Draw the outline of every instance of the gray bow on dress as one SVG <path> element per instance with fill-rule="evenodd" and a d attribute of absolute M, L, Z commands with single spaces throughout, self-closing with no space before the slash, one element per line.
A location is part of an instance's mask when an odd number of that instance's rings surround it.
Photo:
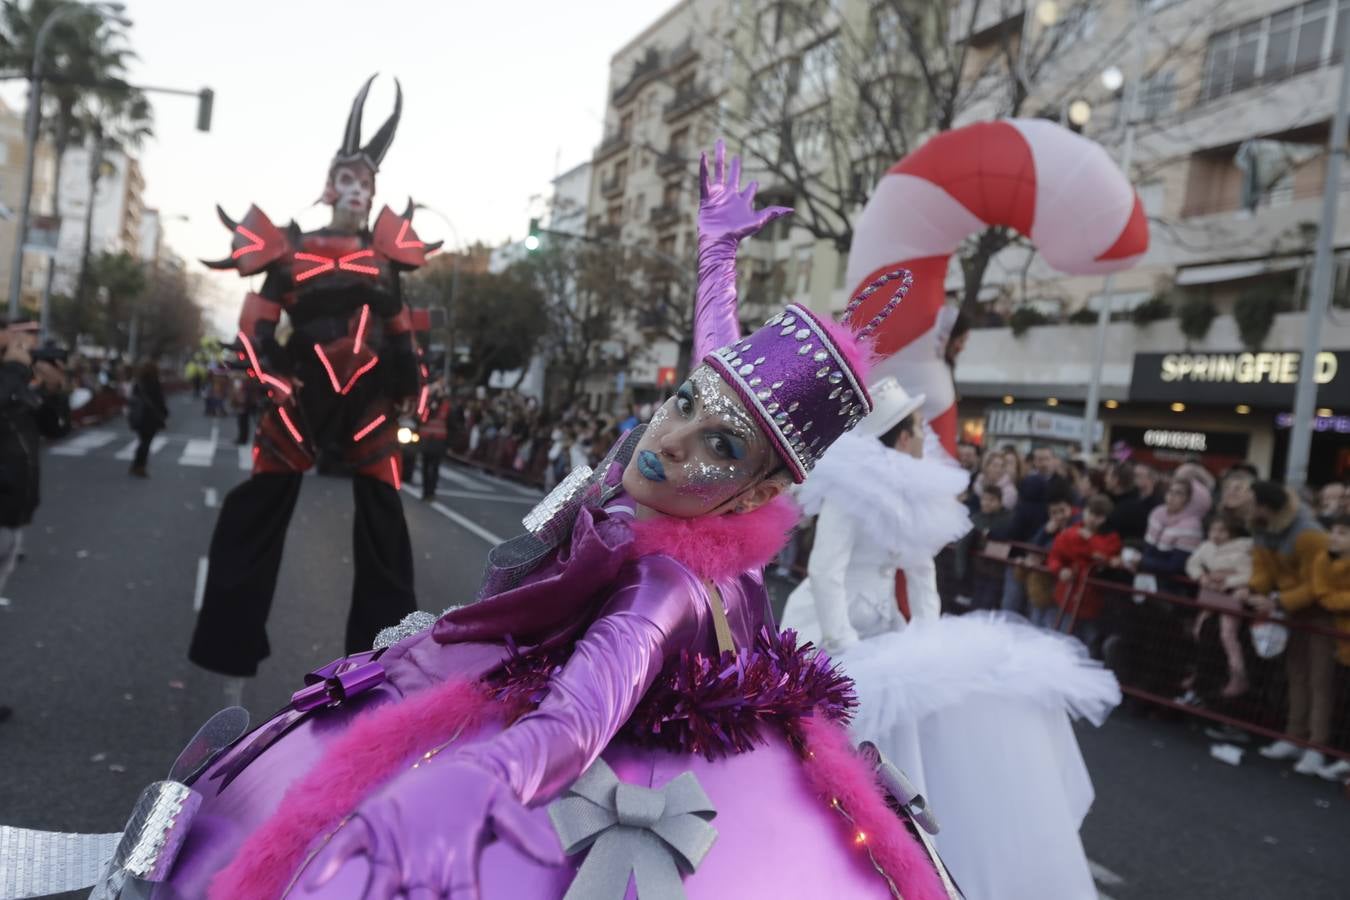
<path fill-rule="evenodd" d="M 718 836 L 709 822 L 717 813 L 692 772 L 684 772 L 658 790 L 621 782 L 605 761 L 598 759 L 572 786 L 567 794 L 547 807 L 566 854 L 572 855 L 591 848 L 563 900 L 623 900 L 631 875 L 635 877 L 638 900 L 685 900 L 682 876 L 696 871 Z"/>

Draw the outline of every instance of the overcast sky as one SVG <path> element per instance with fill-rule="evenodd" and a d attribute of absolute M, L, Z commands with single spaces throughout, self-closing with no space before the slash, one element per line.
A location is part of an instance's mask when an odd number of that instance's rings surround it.
<path fill-rule="evenodd" d="M 398 75 L 405 95 L 402 123 L 379 176 L 376 201 L 401 210 L 409 195 L 446 213 L 465 243 L 478 239 L 493 244 L 525 234 L 533 197 L 545 195 L 553 176 L 588 158 L 601 136 L 609 58 L 672 5 L 675 0 L 587 0 L 578 4 L 548 0 L 378 0 L 126 0 L 133 46 L 141 57 L 132 74 L 135 83 L 192 89 L 210 85 L 216 92 L 214 124 L 210 134 L 196 133 L 194 99 L 154 96 L 157 138 L 142 151 L 147 205 L 190 221 L 166 221 L 166 240 L 187 259 L 226 256 L 230 237 L 213 213 L 215 202 L 237 217 L 255 202 L 279 224 L 296 216 L 307 228 L 324 224 L 326 208 L 306 209 L 317 198 L 356 91 L 368 74 Z M 213 275 L 207 299 L 223 309 L 214 318 L 228 327 L 244 286 L 236 276 Z M 381 76 L 367 101 L 364 125 L 368 137 L 392 109 L 393 80 Z M 418 228 L 427 239 L 453 239 L 441 221 L 423 213 Z"/>

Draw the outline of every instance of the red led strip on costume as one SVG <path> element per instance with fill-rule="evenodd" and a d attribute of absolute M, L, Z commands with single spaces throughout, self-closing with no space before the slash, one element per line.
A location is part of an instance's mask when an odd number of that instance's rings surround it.
<path fill-rule="evenodd" d="M 343 395 L 348 394 L 360 378 L 370 371 L 378 362 L 378 357 L 373 357 L 364 364 L 353 374 L 351 378 L 341 391 Z"/>
<path fill-rule="evenodd" d="M 277 407 L 278 414 L 297 445 L 303 445 L 303 438 L 298 430 L 283 407 Z"/>
<path fill-rule="evenodd" d="M 401 489 L 401 480 L 398 463 L 394 457 L 390 457 L 389 460 L 394 483 L 393 486 L 396 491 Z"/>
<path fill-rule="evenodd" d="M 368 248 L 345 255 L 338 260 L 338 268 L 344 271 L 350 271 L 373 276 L 377 276 L 381 270 L 376 266 L 355 264 L 356 260 L 372 258 L 375 254 L 373 249 Z"/>
<path fill-rule="evenodd" d="M 356 370 L 345 385 L 340 385 L 334 368 L 323 350 L 321 345 L 316 343 L 313 349 L 328 374 L 334 392 L 343 395 L 347 395 L 361 378 L 377 365 L 379 360 L 379 356 L 373 356 Z"/>
<path fill-rule="evenodd" d="M 376 418 L 358 431 L 353 436 L 353 441 L 358 442 L 367 436 L 387 420 L 386 414 L 381 414 Z"/>
<path fill-rule="evenodd" d="M 236 227 L 236 233 L 254 242 L 250 245 L 236 249 L 232 254 L 232 259 L 237 260 L 243 256 L 260 250 L 264 248 L 265 243 L 262 238 L 245 227 L 241 225 Z"/>
<path fill-rule="evenodd" d="M 420 394 L 417 413 L 419 419 L 423 421 L 426 412 L 429 393 L 429 385 L 423 385 Z"/>
<path fill-rule="evenodd" d="M 337 265 L 333 259 L 309 253 L 298 252 L 293 256 L 296 261 L 316 263 L 315 266 L 294 276 L 295 282 L 301 282 L 334 269 Z"/>
<path fill-rule="evenodd" d="M 291 393 L 290 385 L 279 379 L 264 372 L 258 360 L 253 347 L 247 336 L 240 330 L 238 336 L 244 347 L 253 371 L 260 381 L 282 391 L 288 398 Z"/>
<path fill-rule="evenodd" d="M 410 228 L 410 220 L 405 219 L 402 223 L 400 230 L 395 240 L 396 247 L 400 249 L 411 249 L 424 247 L 425 243 L 419 240 L 404 241 Z"/>
<path fill-rule="evenodd" d="M 354 343 L 354 353 L 360 353 L 362 346 L 365 332 L 369 316 L 369 305 L 363 305 Z"/>
<path fill-rule="evenodd" d="M 343 393 L 341 386 L 339 383 L 334 369 L 323 350 L 321 345 L 317 343 L 314 346 L 314 350 L 330 378 L 330 382 L 335 393 Z"/>

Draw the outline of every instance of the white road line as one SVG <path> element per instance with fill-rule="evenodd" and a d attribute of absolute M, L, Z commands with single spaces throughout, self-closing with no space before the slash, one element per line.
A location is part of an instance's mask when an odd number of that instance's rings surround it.
<path fill-rule="evenodd" d="M 178 461 L 178 465 L 201 467 L 207 467 L 212 464 L 216 447 L 215 443 L 209 439 L 191 439 L 185 446 L 183 452 Z"/>
<path fill-rule="evenodd" d="M 198 563 L 193 603 L 193 608 L 194 612 L 200 612 L 202 607 L 207 578 L 209 562 L 208 557 L 199 557 Z"/>
<path fill-rule="evenodd" d="M 437 496 L 461 499 L 467 499 L 499 503 L 520 504 L 526 506 L 534 506 L 539 501 L 529 498 L 486 494 L 448 489 L 438 488 L 436 492 Z"/>
<path fill-rule="evenodd" d="M 1095 881 L 1100 885 L 1107 887 L 1115 887 L 1125 884 L 1125 879 L 1097 862 L 1089 860 L 1089 868 Z"/>
<path fill-rule="evenodd" d="M 96 430 L 78 432 L 73 438 L 51 448 L 51 454 L 65 456 L 84 456 L 91 450 L 101 447 L 117 439 L 119 433 L 108 431 Z"/>
<path fill-rule="evenodd" d="M 485 528 L 438 502 L 431 502 L 431 508 L 456 524 L 493 546 L 503 543 L 504 539 L 494 534 Z M 403 491 L 412 497 L 420 497 L 419 492 L 410 486 L 404 484 Z"/>
<path fill-rule="evenodd" d="M 253 466 L 252 453 L 252 447 L 250 443 L 237 447 L 238 459 L 238 466 L 241 471 L 251 471 Z"/>
<path fill-rule="evenodd" d="M 441 477 L 457 484 L 467 489 L 482 492 L 489 489 L 484 484 L 463 474 L 456 470 L 444 465 L 440 467 Z"/>
<path fill-rule="evenodd" d="M 214 508 L 218 506 L 218 493 L 215 487 L 206 487 L 204 490 L 204 505 L 209 508 Z"/>
<path fill-rule="evenodd" d="M 138 440 L 133 440 L 115 454 L 115 458 L 119 460 L 132 460 L 139 442 Z M 163 435 L 156 435 L 152 440 L 149 450 L 150 455 L 155 455 L 167 445 L 169 438 Z"/>

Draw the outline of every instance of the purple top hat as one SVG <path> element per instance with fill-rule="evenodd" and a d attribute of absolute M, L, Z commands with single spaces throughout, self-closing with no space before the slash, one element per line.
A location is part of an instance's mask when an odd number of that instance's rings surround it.
<path fill-rule="evenodd" d="M 851 299 L 840 325 L 824 321 L 807 309 L 793 303 L 749 335 L 710 354 L 703 360 L 736 392 L 757 420 L 798 483 L 802 482 L 831 444 L 873 410 L 873 401 L 866 388 L 870 350 L 866 339 L 903 299 L 913 281 L 908 270 L 896 270 L 878 278 Z M 902 282 L 881 312 L 855 333 L 850 318 L 861 302 L 886 283 L 899 278 Z"/>

